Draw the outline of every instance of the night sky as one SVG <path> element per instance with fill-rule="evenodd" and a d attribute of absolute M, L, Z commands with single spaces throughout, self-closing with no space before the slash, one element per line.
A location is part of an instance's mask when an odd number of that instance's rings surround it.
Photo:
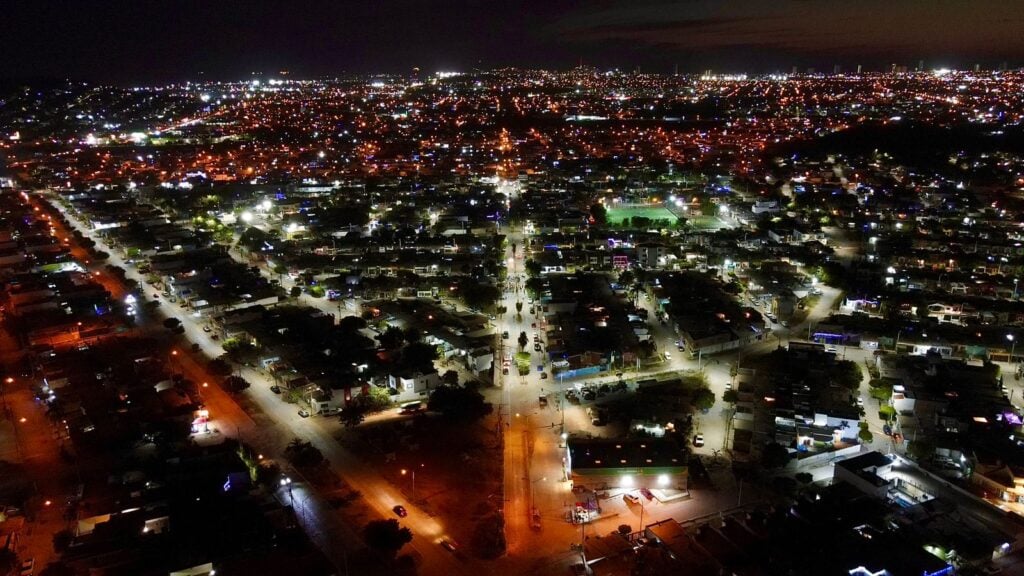
<path fill-rule="evenodd" d="M 830 71 L 834 63 L 849 69 L 860 63 L 875 70 L 896 62 L 913 67 L 922 59 L 927 67 L 1020 64 L 1024 61 L 1024 11 L 1017 0 L 587 0 L 10 0 L 0 3 L 0 78 L 66 78 L 127 83 L 192 79 L 234 79 L 288 68 L 297 78 L 355 72 L 407 72 L 418 66 L 426 72 L 507 66 L 568 68 L 582 62 L 596 66 L 670 73 L 677 64 L 681 71 L 787 71 L 794 65 Z"/>

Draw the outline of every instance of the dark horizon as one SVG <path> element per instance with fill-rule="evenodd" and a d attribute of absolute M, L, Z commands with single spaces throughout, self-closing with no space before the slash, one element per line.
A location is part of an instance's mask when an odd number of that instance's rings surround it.
<path fill-rule="evenodd" d="M 768 5 L 752 0 L 724 3 L 702 0 L 679 2 L 601 0 L 585 3 L 571 1 L 396 0 L 372 4 L 346 1 L 308 0 L 292 3 L 271 0 L 215 3 L 183 0 L 171 8 L 125 1 L 64 3 L 53 0 L 11 5 L 0 24 L 0 45 L 6 57 L 0 64 L 0 79 L 69 79 L 113 84 L 242 79 L 254 72 L 269 74 L 288 69 L 293 77 L 310 78 L 349 74 L 406 73 L 418 66 L 425 75 L 440 70 L 464 71 L 505 67 L 567 69 L 582 63 L 601 69 L 639 70 L 662 73 L 680 72 L 767 73 L 811 68 L 828 73 L 838 64 L 848 71 L 862 64 L 865 70 L 885 70 L 895 63 L 913 69 L 922 61 L 925 69 L 1015 66 L 1024 52 L 1024 36 L 1017 34 L 1023 18 L 1009 14 L 1000 0 L 937 3 L 924 0 L 869 0 L 852 5 L 836 0 L 786 0 Z"/>

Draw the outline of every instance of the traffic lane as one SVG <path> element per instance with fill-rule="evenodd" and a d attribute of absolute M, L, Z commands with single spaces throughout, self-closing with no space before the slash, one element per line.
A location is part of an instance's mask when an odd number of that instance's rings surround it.
<path fill-rule="evenodd" d="M 402 500 L 384 479 L 365 472 L 366 465 L 345 452 L 333 438 L 323 430 L 312 425 L 308 419 L 301 419 L 292 409 L 292 405 L 281 402 L 269 389 L 269 381 L 252 369 L 244 368 L 240 372 L 250 383 L 263 382 L 266 386 L 253 385 L 250 389 L 262 410 L 273 417 L 278 424 L 297 437 L 305 437 L 322 452 L 335 470 L 356 490 L 365 496 L 368 505 L 384 518 L 393 517 L 392 507 Z M 419 511 L 418 517 L 404 523 L 414 531 L 412 547 L 426 563 L 425 572 L 442 574 L 463 573 L 464 567 L 439 546 L 432 542 L 444 532 L 436 521 L 428 520 L 426 514 Z M 213 347 L 213 341 L 198 328 L 190 315 L 185 315 L 182 323 L 186 326 L 193 325 L 193 338 L 208 341 L 203 348 L 208 350 Z M 68 214 L 69 219 L 81 226 L 77 219 Z M 415 505 L 406 505 L 411 511 Z M 83 234 L 89 235 L 88 230 L 83 230 Z"/>

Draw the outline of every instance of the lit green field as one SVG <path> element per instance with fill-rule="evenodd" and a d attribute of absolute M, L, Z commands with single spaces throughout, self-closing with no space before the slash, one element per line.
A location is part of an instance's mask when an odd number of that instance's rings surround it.
<path fill-rule="evenodd" d="M 677 223 L 677 217 L 671 212 L 664 207 L 647 206 L 643 207 L 607 208 L 607 220 L 609 224 L 618 225 L 628 219 L 635 217 L 641 217 L 648 218 L 652 220 L 665 220 L 672 224 Z"/>

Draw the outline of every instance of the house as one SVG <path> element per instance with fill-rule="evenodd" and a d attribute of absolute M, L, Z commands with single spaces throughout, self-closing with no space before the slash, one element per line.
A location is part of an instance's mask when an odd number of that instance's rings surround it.
<path fill-rule="evenodd" d="M 431 390 L 437 387 L 441 384 L 441 378 L 435 370 L 425 374 L 420 372 L 388 374 L 388 386 L 398 391 L 399 396 L 398 400 L 403 400 L 425 395 Z"/>

